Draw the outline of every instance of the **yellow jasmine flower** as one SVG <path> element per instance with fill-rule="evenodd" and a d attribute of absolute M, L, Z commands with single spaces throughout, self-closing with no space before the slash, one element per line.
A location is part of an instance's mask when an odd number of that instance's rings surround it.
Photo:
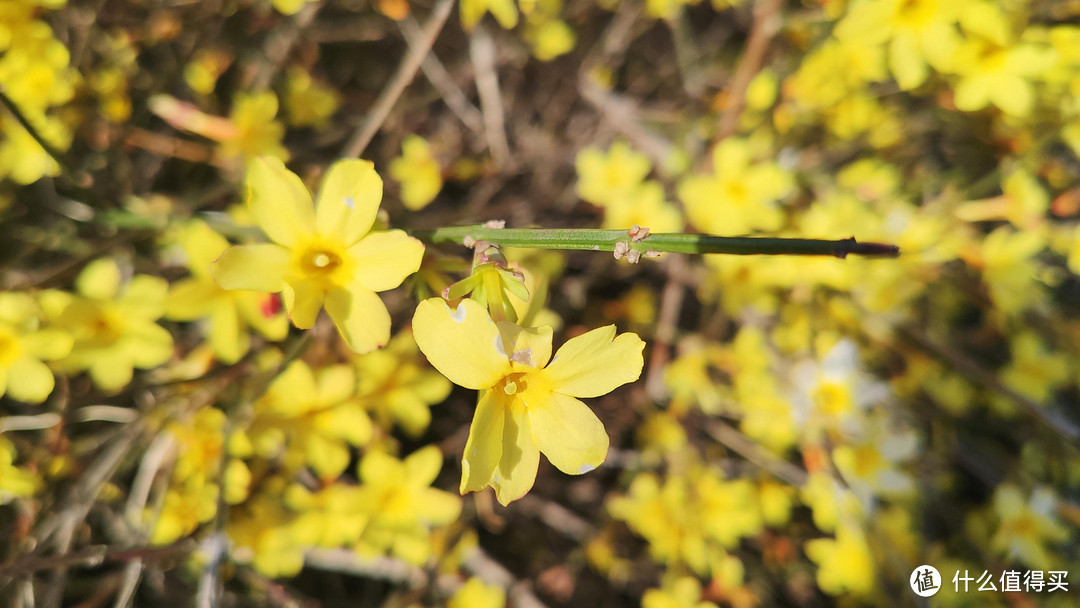
<path fill-rule="evenodd" d="M 979 250 L 971 254 L 968 261 L 982 270 L 983 279 L 987 284 L 996 307 L 1007 314 L 1016 314 L 1031 303 L 1036 281 L 1035 276 L 1037 266 L 1035 256 L 1046 247 L 1046 235 L 1040 231 L 1017 231 L 1008 226 L 1001 226 L 986 236 Z"/>
<path fill-rule="evenodd" d="M 1070 364 L 1064 353 L 1050 351 L 1038 335 L 1030 331 L 1022 331 L 1011 339 L 1010 347 L 1011 359 L 1008 365 L 1001 371 L 1001 380 L 1009 387 L 1039 403 L 1047 401 L 1054 390 L 1058 389 L 1069 377 Z"/>
<path fill-rule="evenodd" d="M 287 369 L 272 382 L 265 395 L 256 405 L 257 418 L 250 432 L 259 452 L 269 455 L 282 447 L 281 442 L 293 439 L 288 446 L 292 460 L 299 460 L 311 466 L 319 477 L 325 480 L 337 478 L 345 469 L 351 458 L 349 446 L 363 447 L 370 439 L 374 429 L 367 414 L 355 398 L 356 379 L 353 369 L 347 365 L 336 365 L 319 369 L 317 374 L 302 360 L 292 362 Z"/>
<path fill-rule="evenodd" d="M 603 229 L 628 229 L 635 225 L 649 228 L 654 233 L 680 232 L 683 227 L 683 221 L 679 210 L 665 199 L 663 187 L 659 182 L 649 180 L 620 197 L 612 197 L 604 208 Z"/>
<path fill-rule="evenodd" d="M 968 35 L 962 44 L 955 51 L 953 62 L 954 69 L 961 77 L 956 86 L 954 103 L 959 110 L 976 111 L 993 104 L 1007 114 L 1022 117 L 1029 114 L 1035 102 L 1035 95 L 1032 80 L 1048 71 L 1057 59 L 1052 47 L 1017 40 L 1012 36 L 1005 16 L 996 5 L 988 2 L 978 2 L 969 7 L 964 13 L 961 23 Z"/>
<path fill-rule="evenodd" d="M 1063 542 L 1069 537 L 1068 530 L 1058 519 L 1056 512 L 1056 499 L 1052 490 L 1044 487 L 1037 488 L 1026 498 L 1020 488 L 1010 483 L 1003 483 L 996 489 L 993 501 L 993 508 L 999 520 L 999 526 L 990 541 L 993 550 L 1009 559 L 1015 559 L 1028 566 L 1039 569 L 1049 569 L 1055 564 L 1044 546 L 1049 542 Z"/>
<path fill-rule="evenodd" d="M 396 334 L 385 348 L 355 358 L 353 362 L 358 378 L 357 400 L 370 411 L 382 427 L 387 428 L 396 422 L 411 436 L 419 436 L 428 426 L 431 419 L 430 406 L 442 402 L 451 392 L 451 384 L 444 376 L 424 365 L 411 332 L 404 330 Z"/>
<path fill-rule="evenodd" d="M 402 155 L 392 160 L 390 166 L 390 176 L 401 184 L 401 199 L 407 209 L 415 211 L 423 208 L 433 201 L 443 186 L 442 171 L 438 160 L 432 155 L 431 148 L 427 141 L 417 135 L 410 135 L 402 142 Z"/>
<path fill-rule="evenodd" d="M 491 485 L 503 506 L 525 495 L 534 483 L 541 451 L 562 472 L 575 475 L 590 471 L 605 461 L 609 440 L 600 419 L 577 397 L 598 397 L 640 377 L 644 344 L 636 334 L 626 333 L 616 336 L 615 326 L 602 327 L 568 340 L 551 359 L 552 329 L 547 326 L 529 330 L 506 322 L 494 323 L 482 306 L 471 300 L 463 300 L 453 311 L 440 297 L 421 301 L 412 320 L 416 343 L 435 368 L 457 385 L 481 391 L 463 458 L 460 492 L 478 491 Z"/>
<path fill-rule="evenodd" d="M 60 166 L 56 161 L 15 119 L 5 115 L 0 115 L 0 176 L 8 177 L 17 184 L 30 184 L 46 176 L 54 177 L 60 174 Z M 66 126 L 54 117 L 39 114 L 30 120 L 41 136 L 56 148 L 63 150 L 69 148 L 71 136 Z"/>
<path fill-rule="evenodd" d="M 204 95 L 208 95 L 214 91 L 218 79 L 231 63 L 232 59 L 228 54 L 218 50 L 201 49 L 196 51 L 189 62 L 184 67 L 183 76 L 187 86 L 197 93 Z"/>
<path fill-rule="evenodd" d="M 0 436 L 0 505 L 6 504 L 17 498 L 30 498 L 41 486 L 41 481 L 37 474 L 19 467 L 14 464 L 17 456 L 16 449 L 13 443 L 5 437 Z"/>
<path fill-rule="evenodd" d="M 368 514 L 364 512 L 364 503 L 362 490 L 358 487 L 335 483 L 316 492 L 311 492 L 299 484 L 293 484 L 286 490 L 284 501 L 287 506 L 299 514 L 290 527 L 296 540 L 303 545 L 326 547 L 339 547 L 358 542 L 369 520 Z"/>
<path fill-rule="evenodd" d="M 205 483 L 201 479 L 191 478 L 177 486 L 167 489 L 163 505 L 151 533 L 149 542 L 154 545 L 163 545 L 171 543 L 194 532 L 200 524 L 210 521 L 217 511 L 218 485 Z"/>
<path fill-rule="evenodd" d="M 875 574 L 873 558 L 863 531 L 855 524 L 841 524 L 836 533 L 835 539 L 815 539 L 806 542 L 805 549 L 808 558 L 819 566 L 816 578 L 821 590 L 830 595 L 841 595 L 847 593 L 858 595 L 864 595 L 872 591 L 875 585 Z"/>
<path fill-rule="evenodd" d="M 284 15 L 292 16 L 296 14 L 308 3 L 316 1 L 317 0 L 271 0 L 271 4 L 275 10 Z"/>
<path fill-rule="evenodd" d="M 702 600 L 702 590 L 700 582 L 693 577 L 683 576 L 661 589 L 650 589 L 645 592 L 642 601 L 642 608 L 716 608 L 716 604 Z"/>
<path fill-rule="evenodd" d="M 396 556 L 417 565 L 426 561 L 431 551 L 429 536 L 431 528 L 448 524 L 458 518 L 461 510 L 461 499 L 453 494 L 431 487 L 442 467 L 443 457 L 437 446 L 432 445 L 418 450 L 402 460 L 378 451 L 369 452 L 361 461 L 358 470 L 361 483 L 363 507 L 370 519 L 358 544 L 358 549 L 364 553 L 389 551 Z"/>
<path fill-rule="evenodd" d="M 714 234 L 733 235 L 744 234 L 756 229 L 774 231 L 780 228 L 784 215 L 775 203 L 792 189 L 792 179 L 788 173 L 772 162 L 753 162 L 749 141 L 729 137 L 715 147 L 712 154 L 713 170 L 709 175 L 690 176 L 679 183 L 678 194 L 686 208 L 689 221 L 702 231 Z"/>
<path fill-rule="evenodd" d="M 902 89 L 911 90 L 923 84 L 928 79 L 930 66 L 939 71 L 947 70 L 960 38 L 955 25 L 967 3 L 965 0 L 863 0 L 852 5 L 848 13 L 838 24 L 834 34 L 838 39 L 867 45 L 886 44 L 890 70 Z"/>
<path fill-rule="evenodd" d="M 238 95 L 234 101 L 232 110 L 228 119 L 232 127 L 231 131 L 220 140 L 220 153 L 223 158 L 230 159 L 241 157 L 251 159 L 261 155 L 270 156 L 287 160 L 290 153 L 280 144 L 285 130 L 283 125 L 275 120 L 279 107 L 277 97 L 271 92 L 266 91 L 258 93 Z"/>
<path fill-rule="evenodd" d="M 573 29 L 564 21 L 555 15 L 538 17 L 531 16 L 524 36 L 531 46 L 534 57 L 545 62 L 550 61 L 571 51 L 576 43 L 576 35 Z"/>
<path fill-rule="evenodd" d="M 211 275 L 212 264 L 230 245 L 224 238 L 200 220 L 193 220 L 180 229 L 177 239 L 187 258 L 187 265 L 192 274 L 190 278 L 180 280 L 172 284 L 165 307 L 165 317 L 171 320 L 190 321 L 202 318 L 208 319 L 210 344 L 217 357 L 224 363 L 234 363 L 247 353 L 250 345 L 249 325 L 271 341 L 283 340 L 288 331 L 288 321 L 275 296 L 257 292 L 224 289 L 216 283 Z"/>
<path fill-rule="evenodd" d="M 646 156 L 635 151 L 625 141 L 615 141 L 606 153 L 594 147 L 585 148 L 578 153 L 575 162 L 576 171 L 579 179 L 576 189 L 579 196 L 585 201 L 604 207 L 610 202 L 630 193 L 641 183 L 651 170 L 651 164 Z"/>
<path fill-rule="evenodd" d="M 264 157 L 253 160 L 248 173 L 248 207 L 272 243 L 233 246 L 214 263 L 213 276 L 223 288 L 267 292 L 282 292 L 285 306 L 294 325 L 304 330 L 312 327 L 323 305 L 350 349 L 364 354 L 386 345 L 390 334 L 390 315 L 376 292 L 393 289 L 419 268 L 424 248 L 420 242 L 399 230 L 371 232 L 382 195 L 382 183 L 371 162 L 356 160 L 337 161 L 328 171 L 315 205 L 302 181 L 277 159 Z"/>
<path fill-rule="evenodd" d="M 61 367 L 72 373 L 88 371 L 95 384 L 105 392 L 117 392 L 132 380 L 133 368 L 151 369 L 169 360 L 173 353 L 173 337 L 155 321 L 163 315 L 168 285 L 162 278 L 138 274 L 122 286 L 120 269 L 113 259 L 100 259 L 88 264 L 76 280 L 77 295 L 55 290 L 42 294 L 42 306 L 58 327 L 71 335 L 74 341 L 71 353 L 59 362 Z"/>
<path fill-rule="evenodd" d="M 486 584 L 480 579 L 476 577 L 470 577 L 454 594 L 447 604 L 447 608 L 504 608 L 506 603 L 506 592 L 500 587 Z"/>
<path fill-rule="evenodd" d="M 509 30 L 516 26 L 519 18 L 518 9 L 513 0 L 463 0 L 460 4 L 460 18 L 463 28 L 467 31 L 471 31 L 485 14 L 490 12 L 502 28 Z"/>
<path fill-rule="evenodd" d="M 297 127 L 310 126 L 316 128 L 322 128 L 326 126 L 330 118 L 337 110 L 340 105 L 340 96 L 333 88 L 315 81 L 307 71 L 297 65 L 288 70 L 287 77 L 287 94 L 285 98 L 285 104 L 288 111 L 290 124 Z"/>
<path fill-rule="evenodd" d="M 29 295 L 18 293 L 0 293 L 0 397 L 6 395 L 14 399 L 30 403 L 39 403 L 45 400 L 52 391 L 55 384 L 53 373 L 44 362 L 63 358 L 70 353 L 72 346 L 72 337 L 62 331 L 39 328 L 37 307 Z"/>

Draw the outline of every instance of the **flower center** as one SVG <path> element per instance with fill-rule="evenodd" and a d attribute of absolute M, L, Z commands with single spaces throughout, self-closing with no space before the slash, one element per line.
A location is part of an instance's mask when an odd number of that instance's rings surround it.
<path fill-rule="evenodd" d="M 513 395 L 527 391 L 528 385 L 526 378 L 527 374 L 523 372 L 521 373 L 513 373 L 505 377 L 501 384 L 503 384 L 502 389 L 506 395 Z"/>
<path fill-rule="evenodd" d="M 317 249 L 313 250 L 309 250 L 304 257 L 302 263 L 306 274 L 324 276 L 330 274 L 341 265 L 342 261 L 340 257 L 335 253 L 328 250 Z"/>

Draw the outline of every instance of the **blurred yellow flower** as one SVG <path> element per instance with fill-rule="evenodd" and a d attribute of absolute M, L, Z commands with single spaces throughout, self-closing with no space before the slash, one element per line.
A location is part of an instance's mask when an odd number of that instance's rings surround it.
<path fill-rule="evenodd" d="M 287 160 L 290 153 L 280 144 L 284 133 L 284 126 L 275 120 L 278 112 L 278 101 L 273 92 L 266 91 L 259 93 L 238 95 L 235 99 L 228 119 L 233 129 L 220 140 L 220 155 L 226 159 L 240 159 L 250 161 L 259 156 L 267 156 Z"/>
<path fill-rule="evenodd" d="M 355 397 L 356 379 L 353 369 L 347 365 L 333 365 L 313 371 L 304 361 L 293 361 L 272 383 L 265 394 L 256 404 L 256 418 L 249 431 L 252 441 L 260 452 L 268 455 L 285 447 L 298 460 L 311 466 L 320 479 L 329 480 L 337 478 L 347 467 L 351 459 L 349 446 L 358 447 L 365 445 L 371 439 L 373 427 L 367 414 Z"/>
<path fill-rule="evenodd" d="M 292 126 L 301 127 L 309 126 L 319 129 L 325 127 L 340 105 L 340 96 L 334 88 L 315 81 L 306 70 L 298 66 L 292 66 L 287 73 L 287 93 L 285 97 L 285 105 L 288 112 L 289 122 Z"/>
<path fill-rule="evenodd" d="M 314 207 L 306 186 L 276 158 L 254 159 L 248 173 L 248 206 L 260 227 L 274 242 L 230 247 L 214 264 L 213 276 L 223 288 L 283 293 L 284 304 L 294 325 L 302 329 L 311 329 L 323 305 L 347 344 L 356 352 L 365 353 L 384 346 L 390 338 L 390 315 L 376 292 L 393 289 L 419 268 L 424 249 L 422 243 L 399 230 L 371 232 L 382 195 L 382 182 L 371 163 L 359 160 L 340 160 L 329 169 Z"/>
<path fill-rule="evenodd" d="M 443 457 L 438 447 L 433 445 L 415 451 L 403 460 L 378 451 L 369 452 L 359 464 L 363 509 L 370 517 L 356 548 L 363 553 L 390 553 L 416 565 L 424 564 L 431 551 L 431 543 L 427 537 L 433 527 L 443 526 L 457 519 L 461 509 L 461 499 L 453 494 L 431 487 L 442 467 Z"/>
<path fill-rule="evenodd" d="M 150 369 L 168 361 L 173 356 L 173 341 L 170 333 L 155 322 L 163 315 L 168 286 L 162 278 L 139 274 L 123 285 L 119 267 L 113 259 L 97 259 L 88 264 L 76 280 L 77 295 L 58 291 L 49 291 L 42 294 L 42 307 L 56 327 L 70 334 L 74 340 L 71 354 L 59 361 L 60 368 L 72 373 L 88 371 L 95 384 L 105 392 L 117 392 L 132 380 L 133 368 Z"/>
<path fill-rule="evenodd" d="M 410 135 L 402 142 L 402 155 L 392 160 L 390 164 L 390 176 L 401 184 L 401 199 L 407 209 L 414 211 L 424 208 L 434 200 L 443 186 L 442 169 L 437 159 L 432 155 L 429 143 L 419 136 Z"/>
<path fill-rule="evenodd" d="M 805 551 L 810 560 L 819 566 L 816 578 L 820 589 L 830 595 L 841 595 L 847 593 L 858 595 L 866 595 L 874 589 L 876 576 L 873 559 L 863 531 L 855 524 L 842 523 L 838 528 L 834 539 L 815 539 L 806 542 Z"/>
<path fill-rule="evenodd" d="M 686 177 L 678 186 L 678 196 L 683 201 L 690 222 L 704 232 L 723 235 L 742 235 L 754 230 L 775 231 L 782 226 L 784 215 L 775 203 L 792 189 L 793 183 L 790 175 L 773 162 L 753 162 L 748 141 L 729 137 L 717 145 L 712 152 L 712 174 Z"/>
<path fill-rule="evenodd" d="M 212 263 L 230 246 L 224 238 L 200 220 L 193 220 L 179 229 L 176 239 L 186 257 L 186 264 L 193 276 L 174 282 L 171 286 L 165 306 L 164 316 L 170 320 L 191 321 L 204 318 L 208 320 L 210 344 L 216 356 L 224 363 L 234 363 L 247 353 L 250 346 L 250 336 L 247 330 L 250 326 L 271 341 L 283 340 L 288 333 L 288 321 L 275 296 L 259 292 L 222 289 L 211 276 Z"/>
<path fill-rule="evenodd" d="M 454 594 L 447 604 L 447 608 L 504 608 L 506 601 L 506 592 L 500 587 L 486 584 L 480 579 L 476 577 L 470 577 Z"/>
<path fill-rule="evenodd" d="M 61 359 L 70 353 L 73 343 L 71 336 L 61 331 L 41 327 L 37 305 L 29 295 L 20 293 L 0 292 L 0 397 L 6 395 L 13 399 L 30 403 L 42 403 L 54 389 L 55 381 L 52 370 L 43 362 Z"/>
<path fill-rule="evenodd" d="M 583 200 L 602 207 L 614 200 L 618 200 L 634 191 L 642 182 L 651 170 L 651 164 L 646 156 L 633 150 L 628 143 L 620 140 L 612 144 L 606 153 L 594 147 L 588 147 L 580 151 L 576 157 L 575 164 L 578 180 L 576 188 L 578 194 Z"/>
<path fill-rule="evenodd" d="M 424 364 L 410 330 L 403 330 L 395 335 L 384 349 L 353 358 L 353 364 L 357 372 L 358 381 L 357 400 L 373 415 L 381 427 L 388 428 L 396 422 L 410 435 L 415 437 L 426 431 L 431 419 L 430 406 L 442 402 L 451 392 L 451 383 L 443 376 Z"/>
<path fill-rule="evenodd" d="M 19 467 L 14 464 L 17 457 L 15 445 L 7 438 L 0 435 L 0 505 L 6 504 L 17 498 L 28 498 L 34 495 L 42 485 L 39 476 L 35 473 Z"/>
<path fill-rule="evenodd" d="M 1048 569 L 1056 565 L 1047 551 L 1046 544 L 1064 542 L 1069 536 L 1069 531 L 1058 519 L 1056 512 L 1056 499 L 1052 490 L 1044 487 L 1037 488 L 1025 499 L 1025 493 L 1018 486 L 1006 482 L 998 486 L 993 497 L 993 509 L 999 520 L 997 529 L 990 541 L 992 550 L 1008 559 L 1016 560 L 1031 568 Z"/>
<path fill-rule="evenodd" d="M 481 392 L 463 458 L 460 492 L 479 491 L 490 485 L 495 488 L 498 501 L 504 505 L 525 495 L 534 483 L 541 451 L 563 473 L 578 475 L 594 469 L 606 459 L 609 439 L 600 420 L 578 397 L 598 397 L 640 377 L 644 344 L 636 334 L 626 333 L 616 336 L 615 326 L 602 327 L 568 340 L 551 359 L 552 328 L 525 329 L 506 322 L 495 323 L 480 304 L 465 299 L 452 311 L 441 297 L 420 302 L 413 319 L 413 332 L 418 345 L 434 367 L 454 383 Z"/>
<path fill-rule="evenodd" d="M 887 44 L 890 71 L 902 89 L 911 90 L 923 84 L 929 76 L 931 66 L 938 71 L 946 71 L 953 64 L 953 54 L 959 44 L 960 38 L 956 23 L 968 1 L 964 0 L 863 0 L 852 4 L 847 15 L 837 24 L 835 34 L 838 39 L 867 45 Z"/>

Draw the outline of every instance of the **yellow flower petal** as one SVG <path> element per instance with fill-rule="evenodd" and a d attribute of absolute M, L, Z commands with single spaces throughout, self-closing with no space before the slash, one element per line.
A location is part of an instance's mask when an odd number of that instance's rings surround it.
<path fill-rule="evenodd" d="M 524 404 L 518 399 L 512 399 L 510 407 L 506 413 L 502 436 L 503 445 L 501 458 L 492 476 L 491 485 L 495 488 L 497 500 L 505 506 L 525 495 L 534 484 L 539 462 L 539 451 L 532 434 L 531 426 Z"/>
<path fill-rule="evenodd" d="M 343 440 L 354 446 L 365 446 L 372 437 L 373 426 L 369 417 L 358 404 L 345 404 L 321 412 L 315 416 L 315 424 L 319 431 L 325 435 Z"/>
<path fill-rule="evenodd" d="M 383 184 L 372 163 L 367 160 L 340 160 L 331 166 L 321 186 L 316 207 L 317 226 L 320 233 L 340 239 L 346 247 L 352 246 L 367 234 L 374 222 L 381 201 Z"/>
<path fill-rule="evenodd" d="M 413 452 L 404 461 L 409 481 L 417 486 L 430 486 L 435 480 L 443 465 L 443 456 L 441 450 L 434 444 Z"/>
<path fill-rule="evenodd" d="M 356 377 L 352 367 L 345 365 L 334 365 L 319 370 L 317 385 L 317 399 L 320 404 L 327 406 L 344 402 L 355 393 L 356 383 Z"/>
<path fill-rule="evenodd" d="M 130 362 L 136 367 L 143 369 L 149 369 L 162 364 L 171 358 L 173 353 L 173 342 L 171 334 L 159 325 L 150 321 L 131 322 L 125 336 L 125 350 Z"/>
<path fill-rule="evenodd" d="M 210 344 L 214 352 L 223 363 L 229 364 L 237 362 L 248 350 L 250 343 L 250 337 L 240 323 L 238 310 L 232 301 L 224 301 L 213 309 L 210 324 Z"/>
<path fill-rule="evenodd" d="M 500 322 L 497 325 L 500 331 L 506 352 L 510 353 L 509 358 L 513 361 L 525 365 L 541 368 L 547 364 L 551 356 L 553 329 L 549 326 L 526 329 L 514 323 Z"/>
<path fill-rule="evenodd" d="M 312 234 L 316 231 L 315 214 L 310 194 L 299 177 L 287 169 L 280 159 L 264 156 L 252 160 L 247 174 L 248 206 L 257 223 L 270 239 L 282 245 L 291 246 L 301 237 Z"/>
<path fill-rule="evenodd" d="M 76 280 L 76 290 L 83 296 L 100 300 L 108 300 L 114 298 L 118 292 L 121 279 L 121 275 L 118 265 L 113 259 L 105 258 L 93 261 L 85 267 Z"/>
<path fill-rule="evenodd" d="M 462 476 L 459 489 L 461 494 L 483 490 L 488 485 L 501 458 L 503 449 L 502 440 L 508 398 L 499 391 L 485 390 L 480 395 L 471 425 L 462 460 Z"/>
<path fill-rule="evenodd" d="M 445 525 L 455 520 L 461 512 L 461 499 L 447 492 L 432 488 L 424 488 L 421 492 L 416 503 L 418 517 L 427 525 L 438 526 Z"/>
<path fill-rule="evenodd" d="M 69 334 L 56 330 L 43 330 L 22 337 L 21 341 L 27 352 L 39 359 L 47 361 L 53 361 L 67 356 L 71 351 L 73 344 L 73 339 Z"/>
<path fill-rule="evenodd" d="M 359 469 L 359 475 L 362 483 L 376 485 L 399 481 L 405 477 L 405 471 L 401 462 L 391 456 L 379 451 L 373 451 L 367 453 L 360 462 Z"/>
<path fill-rule="evenodd" d="M 431 298 L 419 303 L 413 318 L 413 333 L 418 346 L 435 368 L 453 382 L 463 387 L 477 390 L 491 387 L 510 372 L 510 365 L 497 327 L 483 307 L 473 300 L 462 300 L 453 312 L 444 299 Z"/>
<path fill-rule="evenodd" d="M 168 283 L 163 278 L 147 275 L 135 275 L 127 285 L 122 296 L 117 301 L 118 309 L 123 315 L 145 319 L 159 319 L 163 314 L 168 292 Z"/>
<path fill-rule="evenodd" d="M 107 393 L 117 392 L 132 381 L 133 369 L 129 362 L 112 359 L 107 360 L 99 359 L 89 367 L 89 373 L 95 385 Z"/>
<path fill-rule="evenodd" d="M 214 282 L 201 279 L 188 278 L 175 282 L 167 295 L 164 316 L 170 320 L 183 321 L 190 321 L 208 315 L 213 307 L 215 298 L 221 293 L 221 288 Z"/>
<path fill-rule="evenodd" d="M 400 230 L 370 233 L 349 248 L 348 252 L 358 266 L 354 276 L 356 281 L 373 291 L 380 292 L 395 288 L 401 284 L 405 278 L 418 270 L 423 256 L 424 244 Z"/>
<path fill-rule="evenodd" d="M 537 404 L 531 403 L 527 411 L 532 428 L 532 433 L 540 451 L 562 472 L 573 475 L 583 474 L 594 469 L 605 461 L 608 450 L 609 439 L 602 423 L 588 406 L 575 398 L 553 392 L 549 401 Z"/>
<path fill-rule="evenodd" d="M 39 403 L 45 400 L 53 390 L 55 381 L 51 370 L 42 362 L 30 357 L 23 357 L 15 361 L 10 367 L 7 388 L 7 395 L 16 400 L 31 403 Z"/>
<path fill-rule="evenodd" d="M 283 301 L 291 321 L 297 328 L 306 329 L 313 327 L 319 312 L 323 306 L 326 295 L 319 284 L 312 281 L 299 281 L 294 284 L 285 283 L 282 291 Z"/>
<path fill-rule="evenodd" d="M 889 60 L 890 68 L 900 87 L 904 90 L 912 90 L 925 82 L 929 74 L 929 68 L 915 37 L 907 33 L 898 33 L 889 45 Z"/>
<path fill-rule="evenodd" d="M 212 270 L 214 278 L 222 288 L 230 290 L 249 290 L 263 292 L 278 292 L 283 290 L 284 282 L 283 278 L 289 261 L 289 251 L 283 247 L 273 244 L 236 245 L 225 251 L 214 264 Z"/>
<path fill-rule="evenodd" d="M 391 320 L 385 305 L 376 293 L 354 282 L 348 289 L 338 289 L 328 293 L 325 302 L 327 311 L 345 342 L 353 351 L 362 354 L 381 348 L 389 341 Z"/>
<path fill-rule="evenodd" d="M 311 433 L 307 437 L 306 452 L 307 462 L 319 477 L 324 480 L 337 478 L 348 466 L 350 459 L 350 453 L 347 445 L 340 441 L 329 439 L 319 434 Z"/>
<path fill-rule="evenodd" d="M 634 333 L 625 333 L 615 337 L 616 330 L 614 324 L 595 329 L 567 341 L 557 352 L 552 362 L 545 370 L 555 391 L 576 397 L 596 397 L 607 393 L 624 384 L 637 380 L 642 370 L 644 342 Z"/>

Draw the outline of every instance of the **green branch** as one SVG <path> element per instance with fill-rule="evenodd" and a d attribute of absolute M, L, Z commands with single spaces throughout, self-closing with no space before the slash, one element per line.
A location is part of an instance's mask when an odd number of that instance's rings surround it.
<path fill-rule="evenodd" d="M 848 255 L 896 258 L 899 254 L 899 248 L 893 244 L 873 243 L 860 243 L 854 238 L 835 240 L 757 237 L 726 237 L 710 235 L 677 233 L 649 234 L 643 238 L 631 239 L 628 230 L 571 229 L 502 229 L 478 225 L 474 226 L 437 228 L 433 230 L 413 231 L 413 236 L 428 244 L 451 243 L 460 245 L 483 241 L 499 246 L 544 249 L 607 251 L 636 251 L 646 256 L 661 253 L 752 255 L 820 255 L 844 258 Z"/>

